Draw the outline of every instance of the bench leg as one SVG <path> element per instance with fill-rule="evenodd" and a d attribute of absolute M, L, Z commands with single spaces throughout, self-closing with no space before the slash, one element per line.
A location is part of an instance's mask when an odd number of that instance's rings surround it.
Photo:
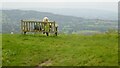
<path fill-rule="evenodd" d="M 46 32 L 46 35 L 49 36 L 49 34 L 50 33 Z"/>
<path fill-rule="evenodd" d="M 26 35 L 26 32 L 24 32 L 24 35 Z"/>
<path fill-rule="evenodd" d="M 55 36 L 57 36 L 57 32 L 55 32 Z"/>

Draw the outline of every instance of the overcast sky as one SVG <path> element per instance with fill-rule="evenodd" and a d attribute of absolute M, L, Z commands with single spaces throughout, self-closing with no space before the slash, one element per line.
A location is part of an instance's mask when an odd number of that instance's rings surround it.
<path fill-rule="evenodd" d="M 87 9 L 95 9 L 104 10 L 117 12 L 118 6 L 118 1 L 120 0 L 1 0 L 2 6 L 1 4 L 0 8 L 5 9 L 28 9 L 32 10 L 33 9 L 48 8 L 60 8 L 58 9 L 63 8 L 69 8 L 84 9 L 82 8 Z"/>
<path fill-rule="evenodd" d="M 118 2 L 120 0 L 0 0 L 3 2 Z"/>
<path fill-rule="evenodd" d="M 63 8 L 69 8 L 74 9 L 72 8 L 76 9 L 74 8 L 79 9 L 97 9 L 111 11 L 115 11 L 116 12 L 118 7 L 118 3 L 116 2 L 3 2 L 2 5 L 2 9 L 30 9 L 30 10 L 34 9 L 47 8 L 60 8 L 58 9 Z"/>

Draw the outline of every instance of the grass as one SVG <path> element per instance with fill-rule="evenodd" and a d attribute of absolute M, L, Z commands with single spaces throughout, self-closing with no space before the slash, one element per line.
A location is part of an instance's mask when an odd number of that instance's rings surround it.
<path fill-rule="evenodd" d="M 2 65 L 5 66 L 117 66 L 118 64 L 118 36 L 114 34 L 106 35 L 108 34 L 92 35 L 88 36 L 80 35 L 60 35 L 56 37 L 54 36 L 49 36 L 47 37 L 43 35 L 26 35 L 12 34 L 14 35 L 7 34 L 3 34 L 2 37 L 2 57 L 3 57 L 2 61 Z"/>
<path fill-rule="evenodd" d="M 2 67 L 2 34 L 0 34 L 0 67 Z"/>

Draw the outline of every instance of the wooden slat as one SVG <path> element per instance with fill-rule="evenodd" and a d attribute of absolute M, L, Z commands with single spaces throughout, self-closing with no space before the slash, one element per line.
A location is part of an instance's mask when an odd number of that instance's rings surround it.
<path fill-rule="evenodd" d="M 40 22 L 41 23 L 45 23 L 42 21 L 34 21 L 22 20 L 24 22 L 29 22 L 36 23 L 34 22 L 39 23 Z M 47 22 L 50 23 L 54 23 L 54 21 L 49 21 L 51 22 Z"/>
<path fill-rule="evenodd" d="M 40 21 L 33 21 L 25 20 L 21 20 L 21 30 L 24 32 L 35 32 L 34 28 L 35 24 L 39 24 L 39 30 L 35 30 L 41 32 L 45 32 L 41 30 L 40 31 L 40 26 L 43 30 L 44 28 L 45 27 L 41 25 L 44 25 L 44 22 Z M 53 21 L 49 22 L 48 22 L 50 26 L 50 23 L 51 23 L 51 30 L 48 32 L 57 32 L 57 30 L 55 28 L 55 21 Z"/>

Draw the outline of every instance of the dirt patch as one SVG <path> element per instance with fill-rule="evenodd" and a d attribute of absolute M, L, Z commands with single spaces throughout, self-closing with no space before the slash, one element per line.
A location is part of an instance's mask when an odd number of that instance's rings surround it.
<path fill-rule="evenodd" d="M 45 61 L 38 65 L 41 66 L 48 66 L 52 65 L 51 60 L 52 59 L 49 59 Z"/>

